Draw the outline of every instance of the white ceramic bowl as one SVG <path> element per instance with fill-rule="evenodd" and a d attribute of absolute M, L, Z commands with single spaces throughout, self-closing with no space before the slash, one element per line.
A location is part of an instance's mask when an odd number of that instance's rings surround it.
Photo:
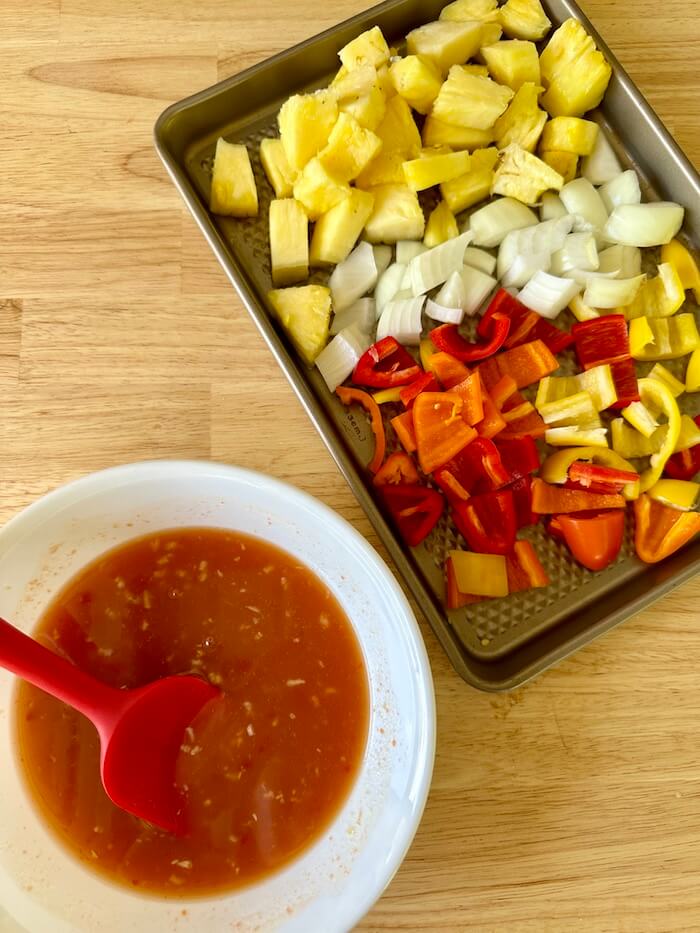
<path fill-rule="evenodd" d="M 264 538 L 300 558 L 331 588 L 352 621 L 363 651 L 370 681 L 371 711 L 368 742 L 359 777 L 348 800 L 327 833 L 305 855 L 279 873 L 237 893 L 204 899 L 172 901 L 134 894 L 88 872 L 47 833 L 28 798 L 17 769 L 12 710 L 14 678 L 0 671 L 0 905 L 30 933 L 127 933 L 278 930 L 288 933 L 333 933 L 350 930 L 377 899 L 401 863 L 420 821 L 432 774 L 435 729 L 432 681 L 424 645 L 412 611 L 391 573 L 367 542 L 345 521 L 320 502 L 290 486 L 257 473 L 211 463 L 161 461 L 119 467 L 85 477 L 44 497 L 0 529 L 0 615 L 29 631 L 52 596 L 75 573 L 98 554 L 129 539 L 155 530 L 185 526 L 208 526 L 235 529 Z"/>

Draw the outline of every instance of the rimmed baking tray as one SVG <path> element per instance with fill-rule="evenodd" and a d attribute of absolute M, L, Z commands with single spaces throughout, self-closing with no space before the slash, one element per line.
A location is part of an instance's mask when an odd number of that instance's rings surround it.
<path fill-rule="evenodd" d="M 261 167 L 257 150 L 263 137 L 277 135 L 276 115 L 288 95 L 325 85 L 338 66 L 337 52 L 348 41 L 372 25 L 379 25 L 389 41 L 400 41 L 412 28 L 437 18 L 446 0 L 388 0 L 305 42 L 168 108 L 155 123 L 155 144 L 162 161 L 207 240 L 352 489 L 458 672 L 472 686 L 489 691 L 512 689 L 674 589 L 700 570 L 700 540 L 658 565 L 644 565 L 633 555 L 633 517 L 628 514 L 626 539 L 616 564 L 596 574 L 582 568 L 538 526 L 526 530 L 553 582 L 549 586 L 447 612 L 443 604 L 443 564 L 445 552 L 459 543 L 454 528 L 445 517 L 421 547 L 411 550 L 405 546 L 381 513 L 365 466 L 371 456 L 373 440 L 364 418 L 345 408 L 328 391 L 317 372 L 305 367 L 269 313 L 265 295 L 271 286 L 267 217 L 273 193 Z M 581 10 L 571 0 L 550 0 L 544 5 L 555 26 L 571 15 L 582 22 L 614 69 L 604 103 L 594 115 L 606 130 L 623 163 L 638 169 L 647 197 L 678 201 L 686 207 L 685 237 L 697 245 L 700 241 L 700 178 Z M 213 148 L 219 135 L 247 145 L 254 168 L 260 202 L 258 218 L 239 220 L 215 217 L 207 210 Z M 324 273 L 316 273 L 311 280 L 324 281 Z"/>

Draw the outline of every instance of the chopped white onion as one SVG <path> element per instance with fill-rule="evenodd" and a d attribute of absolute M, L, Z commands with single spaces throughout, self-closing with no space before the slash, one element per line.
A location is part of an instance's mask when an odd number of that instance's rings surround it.
<path fill-rule="evenodd" d="M 684 208 L 673 202 L 654 202 L 646 204 L 634 204 L 622 205 L 614 209 L 605 227 L 604 234 L 610 242 L 639 247 L 649 247 L 666 244 L 678 233 L 683 222 Z"/>
<path fill-rule="evenodd" d="M 541 196 L 540 213 L 540 217 L 542 221 L 546 221 L 563 217 L 568 214 L 566 208 L 558 195 L 552 192 L 546 192 Z"/>
<path fill-rule="evenodd" d="M 373 245 L 373 249 L 375 257 L 375 261 L 379 278 L 391 263 L 393 254 L 391 245 L 379 244 Z"/>
<path fill-rule="evenodd" d="M 426 303 L 425 311 L 427 316 L 434 320 L 444 323 L 455 324 L 460 324 L 464 317 L 464 312 L 462 308 L 453 308 L 444 306 L 429 298 Z"/>
<path fill-rule="evenodd" d="M 373 288 L 377 282 L 377 269 L 372 246 L 368 243 L 363 241 L 358 244 L 348 257 L 336 266 L 329 279 L 329 285 L 331 292 L 333 307 L 336 312 L 340 311 L 349 306 L 356 300 L 364 295 Z"/>
<path fill-rule="evenodd" d="M 371 339 L 355 326 L 350 326 L 339 332 L 327 345 L 315 360 L 315 364 L 319 370 L 330 391 L 333 392 L 352 372 L 361 356 L 371 346 Z"/>
<path fill-rule="evenodd" d="M 562 247 L 568 234 L 572 227 L 574 219 L 570 214 L 561 218 L 553 219 L 511 232 L 506 235 L 499 248 L 497 271 L 498 278 L 502 278 L 510 268 L 518 256 L 531 253 L 538 254 L 545 252 L 549 254 Z"/>
<path fill-rule="evenodd" d="M 467 232 L 451 239 L 418 255 L 411 260 L 408 267 L 411 271 L 413 295 L 417 296 L 425 294 L 429 290 L 445 282 L 451 273 L 462 268 L 464 252 L 471 239 L 471 233 Z"/>
<path fill-rule="evenodd" d="M 388 336 L 392 336 L 400 343 L 406 345 L 419 345 L 422 328 L 422 310 L 426 299 L 422 296 L 403 300 L 395 300 L 388 303 L 384 309 L 377 325 L 376 339 L 380 340 Z"/>
<path fill-rule="evenodd" d="M 609 213 L 616 207 L 623 204 L 639 204 L 641 200 L 641 192 L 639 180 L 636 172 L 630 169 L 613 178 L 599 189 L 600 195 Z"/>
<path fill-rule="evenodd" d="M 407 267 L 401 264 L 394 263 L 389 266 L 378 280 L 374 293 L 377 317 L 379 317 L 385 305 L 394 298 L 397 293 L 401 288 L 405 272 Z"/>
<path fill-rule="evenodd" d="M 464 254 L 463 260 L 464 264 L 479 269 L 488 275 L 493 275 L 496 267 L 496 258 L 492 255 L 484 250 L 473 247 L 467 247 Z"/>
<path fill-rule="evenodd" d="M 604 250 L 599 253 L 599 272 L 611 272 L 619 270 L 619 278 L 629 278 L 641 274 L 641 252 L 638 247 L 616 244 Z"/>
<path fill-rule="evenodd" d="M 592 233 L 572 233 L 566 237 L 563 247 L 552 254 L 551 269 L 552 273 L 560 276 L 569 271 L 575 269 L 594 271 L 598 269 L 599 261 L 595 238 Z"/>
<path fill-rule="evenodd" d="M 504 197 L 493 201 L 473 213 L 470 218 L 469 227 L 473 235 L 473 241 L 476 245 L 488 248 L 498 246 L 509 232 L 536 224 L 538 220 L 537 216 L 532 210 L 516 199 L 508 197 Z"/>
<path fill-rule="evenodd" d="M 568 278 L 560 278 L 541 271 L 536 273 L 518 295 L 518 300 L 532 310 L 549 319 L 554 319 L 582 289 L 580 284 Z"/>
<path fill-rule="evenodd" d="M 401 284 L 401 290 L 409 292 L 412 297 L 413 295 L 412 285 L 413 279 L 412 272 L 410 264 L 406 264 L 405 269 L 404 275 Z"/>
<path fill-rule="evenodd" d="M 452 273 L 435 296 L 435 302 L 444 307 L 463 310 L 467 297 L 464 283 L 460 270 Z"/>
<path fill-rule="evenodd" d="M 396 261 L 399 263 L 407 264 L 416 256 L 426 251 L 427 247 L 421 241 L 398 241 L 396 244 Z"/>
<path fill-rule="evenodd" d="M 460 272 L 465 292 L 463 308 L 467 315 L 474 315 L 497 284 L 496 280 L 477 269 L 469 266 L 464 266 Z"/>
<path fill-rule="evenodd" d="M 599 277 L 589 279 L 583 297 L 583 303 L 591 307 L 606 309 L 617 308 L 629 304 L 634 298 L 639 288 L 646 277 L 644 274 L 626 279 L 616 279 Z"/>
<path fill-rule="evenodd" d="M 581 161 L 581 175 L 595 185 L 601 185 L 606 183 L 622 172 L 622 168 L 601 126 L 598 133 L 592 152 Z"/>
<path fill-rule="evenodd" d="M 501 278 L 501 284 L 505 287 L 513 286 L 522 287 L 532 278 L 537 271 L 549 271 L 551 263 L 551 254 L 547 251 L 542 252 L 531 252 L 518 254 Z"/>
<path fill-rule="evenodd" d="M 590 280 L 599 278 L 606 279 L 614 279 L 620 277 L 619 270 L 613 270 L 605 273 L 598 271 L 576 269 L 572 269 L 562 274 L 564 278 L 569 278 L 581 284 L 585 287 Z"/>
<path fill-rule="evenodd" d="M 602 231 L 608 219 L 608 212 L 599 193 L 586 178 L 578 178 L 565 184 L 559 193 L 561 199 L 570 214 L 580 215 L 583 220 L 591 225 L 597 241 L 600 241 Z"/>
<path fill-rule="evenodd" d="M 358 300 L 350 306 L 334 315 L 330 329 L 330 335 L 336 335 L 346 328 L 355 325 L 361 331 L 368 334 L 374 329 L 376 318 L 375 299 L 366 297 Z"/>

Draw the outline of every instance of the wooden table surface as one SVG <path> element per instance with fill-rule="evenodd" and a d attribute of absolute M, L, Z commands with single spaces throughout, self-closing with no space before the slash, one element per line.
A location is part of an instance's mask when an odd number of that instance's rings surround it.
<path fill-rule="evenodd" d="M 153 151 L 152 124 L 165 105 L 234 73 L 363 9 L 363 0 L 255 0 L 0 0 L 0 521 L 5 521 L 51 488 L 88 472 L 127 461 L 171 457 L 210 458 L 262 470 L 296 484 L 334 507 L 382 551 L 372 529 L 187 213 Z M 422 826 L 399 874 L 358 929 L 365 931 L 700 931 L 700 613 L 700 582 L 694 582 L 512 695 L 477 694 L 457 677 L 429 629 L 422 625 L 434 670 L 438 715 L 438 746 L 433 785 Z M 700 23 L 687 0 L 583 0 L 583 7 L 696 165 L 700 164 Z"/>

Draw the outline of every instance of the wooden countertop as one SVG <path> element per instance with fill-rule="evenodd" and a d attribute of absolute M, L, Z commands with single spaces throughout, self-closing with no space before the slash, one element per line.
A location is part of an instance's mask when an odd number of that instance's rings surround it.
<path fill-rule="evenodd" d="M 320 6 L 310 0 L 189 0 L 3 0 L 0 4 L 0 428 L 0 521 L 5 521 L 45 492 L 84 473 L 126 461 L 164 457 L 212 458 L 262 470 L 296 484 L 334 507 L 379 547 L 372 529 L 186 211 L 152 149 L 152 124 L 165 105 L 234 73 L 363 9 L 363 0 L 340 0 Z M 700 613 L 700 582 L 694 582 L 512 695 L 477 694 L 458 678 L 426 625 L 424 631 L 433 666 L 438 708 L 438 747 L 433 786 L 421 828 L 399 874 L 359 928 L 364 931 L 648 931 L 700 929 Z M 687 0 L 583 0 L 583 7 L 696 165 L 700 163 L 700 23 Z"/>

